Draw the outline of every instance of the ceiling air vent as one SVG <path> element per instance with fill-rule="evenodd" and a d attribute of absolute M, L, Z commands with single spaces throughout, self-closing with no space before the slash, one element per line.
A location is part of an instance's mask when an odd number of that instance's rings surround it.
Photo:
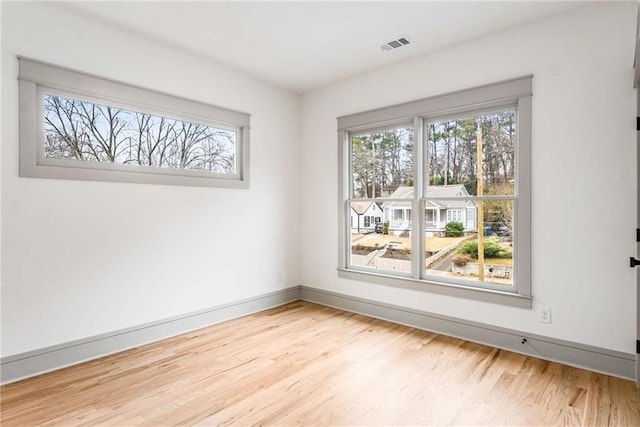
<path fill-rule="evenodd" d="M 412 42 L 405 37 L 401 37 L 399 38 L 391 41 L 380 46 L 383 51 L 388 51 L 394 49 L 396 49 L 409 44 Z"/>

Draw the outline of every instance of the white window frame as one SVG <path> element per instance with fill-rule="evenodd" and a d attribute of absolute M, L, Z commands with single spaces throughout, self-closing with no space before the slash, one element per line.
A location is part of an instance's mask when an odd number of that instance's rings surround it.
<path fill-rule="evenodd" d="M 338 277 L 383 285 L 392 286 L 530 309 L 532 305 L 531 282 L 531 120 L 532 74 L 522 77 L 360 113 L 338 118 L 339 188 L 340 205 L 339 210 L 339 226 Z M 424 258 L 418 254 L 424 253 L 424 240 L 418 237 L 425 235 L 424 212 L 427 199 L 424 193 L 427 180 L 422 162 L 414 161 L 414 196 L 411 201 L 411 209 L 422 214 L 412 216 L 411 223 L 413 232 L 412 270 L 410 274 L 379 270 L 350 264 L 350 237 L 345 220 L 351 201 L 351 137 L 374 131 L 386 130 L 411 124 L 414 130 L 414 159 L 422 159 L 424 151 L 424 123 L 446 117 L 489 112 L 505 108 L 515 108 L 517 116 L 516 177 L 516 188 L 514 196 L 514 287 L 508 290 L 486 286 L 474 286 L 452 281 L 446 281 L 424 274 Z M 496 196 L 484 196 L 485 200 Z M 377 199 L 373 202 L 385 202 Z"/>
<path fill-rule="evenodd" d="M 231 110 L 155 91 L 18 56 L 19 64 L 20 108 L 20 176 L 27 177 L 140 183 L 174 185 L 237 188 L 249 188 L 249 140 L 250 114 Z M 109 162 L 88 162 L 66 159 L 44 158 L 44 94 L 49 94 L 178 120 L 182 120 L 236 132 L 236 169 L 234 173 L 218 173 L 195 170 L 114 164 Z"/>

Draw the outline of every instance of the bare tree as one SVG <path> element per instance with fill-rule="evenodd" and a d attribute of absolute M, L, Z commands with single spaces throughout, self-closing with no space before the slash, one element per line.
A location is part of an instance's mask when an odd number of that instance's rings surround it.
<path fill-rule="evenodd" d="M 45 100 L 45 153 L 46 157 L 82 160 L 87 160 L 144 166 L 181 168 L 223 173 L 235 172 L 236 140 L 237 136 L 235 132 L 199 124 L 120 109 L 51 95 L 46 95 Z"/>

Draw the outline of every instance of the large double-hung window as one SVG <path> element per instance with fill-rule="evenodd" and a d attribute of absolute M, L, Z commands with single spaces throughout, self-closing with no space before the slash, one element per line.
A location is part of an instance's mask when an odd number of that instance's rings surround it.
<path fill-rule="evenodd" d="M 368 282 L 398 286 L 522 307 L 531 307 L 530 256 L 530 213 L 531 75 L 511 80 L 338 118 L 340 165 L 340 243 L 339 275 Z M 348 219 L 353 203 L 374 202 L 383 209 L 381 230 L 356 230 L 349 226 Z"/>

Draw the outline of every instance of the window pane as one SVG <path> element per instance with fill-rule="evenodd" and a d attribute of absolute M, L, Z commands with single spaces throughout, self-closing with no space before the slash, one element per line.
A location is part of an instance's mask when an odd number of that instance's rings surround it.
<path fill-rule="evenodd" d="M 503 290 L 508 292 L 483 292 L 481 299 L 521 307 L 531 307 L 530 256 L 530 214 L 531 76 L 350 115 L 338 118 L 341 174 L 340 199 L 347 203 L 374 201 L 381 203 L 384 227 L 376 234 L 376 220 L 369 219 L 368 225 L 374 227 L 373 233 L 349 227 L 345 217 L 339 240 L 350 245 L 341 249 L 340 276 L 379 283 L 371 273 L 386 269 L 389 285 L 417 289 L 423 284 L 425 292 L 441 289 L 440 285 L 451 284 L 448 294 L 476 299 L 479 290 Z M 400 268 L 378 263 L 388 242 L 393 246 L 404 244 L 413 250 L 411 262 Z M 392 132 L 407 132 L 404 139 L 420 154 L 418 159 L 411 159 L 409 148 L 395 152 L 401 155 L 390 156 L 387 148 Z M 419 121 L 425 122 L 420 132 L 411 133 L 409 128 Z M 370 257 L 356 259 L 356 249 Z M 514 210 L 518 210 L 518 219 L 514 220 Z M 403 237 L 410 237 L 412 241 L 404 242 Z M 343 235 L 351 229 L 351 236 Z"/>
<path fill-rule="evenodd" d="M 96 162 L 102 162 L 126 165 L 195 170 L 227 174 L 236 173 L 236 156 L 237 132 L 231 130 L 214 128 L 210 126 L 112 107 L 49 94 L 44 96 L 44 157 L 49 158 Z"/>
<path fill-rule="evenodd" d="M 426 275 L 450 278 L 467 282 L 471 285 L 484 284 L 513 287 L 513 200 L 489 201 L 458 201 L 452 200 L 427 201 L 425 212 L 425 221 Z M 482 227 L 477 223 L 482 216 Z M 457 213 L 449 216 L 450 210 Z"/>
<path fill-rule="evenodd" d="M 514 195 L 516 127 L 516 118 L 515 109 L 498 112 L 454 120 L 434 122 L 426 124 L 427 145 L 425 162 L 429 172 L 426 197 L 453 197 L 471 195 L 478 195 L 478 126 L 482 131 L 481 157 L 483 185 L 481 189 L 483 195 Z"/>
<path fill-rule="evenodd" d="M 351 265 L 390 271 L 411 272 L 411 224 L 410 220 L 411 208 L 411 202 L 386 202 L 382 203 L 360 202 L 352 202 L 350 206 L 351 242 Z M 380 218 L 379 221 L 366 221 L 366 215 Z"/>
<path fill-rule="evenodd" d="M 414 133 L 412 128 L 399 128 L 392 130 L 351 137 L 351 158 L 353 198 L 376 198 L 395 197 L 394 193 L 400 187 L 413 185 L 413 149 Z"/>

